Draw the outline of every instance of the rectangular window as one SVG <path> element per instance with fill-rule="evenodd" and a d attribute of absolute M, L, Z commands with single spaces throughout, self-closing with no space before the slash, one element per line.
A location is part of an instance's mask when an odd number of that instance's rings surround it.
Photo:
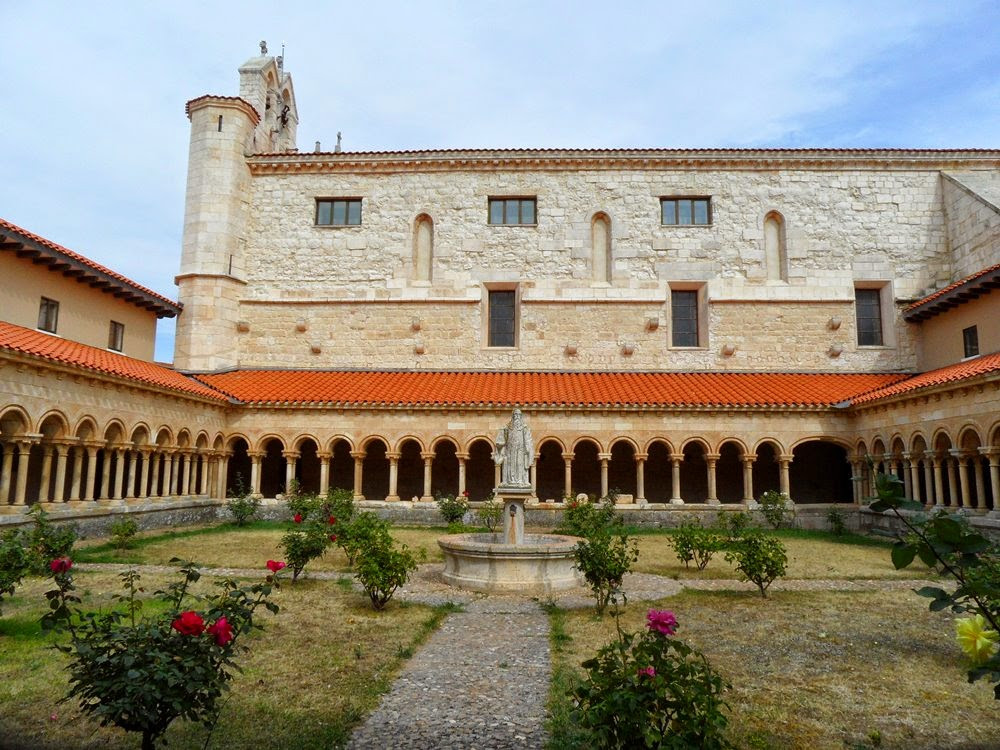
<path fill-rule="evenodd" d="M 57 331 L 58 320 L 59 302 L 42 296 L 40 305 L 38 321 L 38 329 L 53 333 Z"/>
<path fill-rule="evenodd" d="M 858 340 L 858 346 L 883 346 L 882 312 L 881 299 L 881 289 L 856 289 L 856 309 Z"/>
<path fill-rule="evenodd" d="M 974 325 L 963 329 L 963 335 L 964 357 L 968 358 L 978 356 L 979 352 L 978 335 L 977 326 Z"/>
<path fill-rule="evenodd" d="M 110 325 L 108 349 L 120 352 L 123 351 L 124 330 L 125 325 L 111 320 Z"/>
<path fill-rule="evenodd" d="M 671 196 L 661 198 L 661 224 L 666 225 L 711 225 L 711 198 L 706 196 Z"/>
<path fill-rule="evenodd" d="M 488 290 L 488 347 L 516 347 L 516 342 L 516 290 Z"/>
<path fill-rule="evenodd" d="M 316 199 L 316 225 L 323 226 L 355 226 L 361 224 L 361 216 L 362 198 L 339 198 L 335 199 Z"/>
<path fill-rule="evenodd" d="M 698 292 L 694 290 L 671 290 L 671 319 L 672 347 L 699 347 L 698 312 Z"/>
<path fill-rule="evenodd" d="M 533 197 L 501 197 L 489 199 L 488 223 L 492 225 L 537 225 L 536 209 L 537 199 Z"/>

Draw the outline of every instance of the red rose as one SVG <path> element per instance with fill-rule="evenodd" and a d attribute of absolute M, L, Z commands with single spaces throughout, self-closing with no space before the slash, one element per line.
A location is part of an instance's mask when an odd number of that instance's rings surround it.
<path fill-rule="evenodd" d="M 171 627 L 183 635 L 201 635 L 205 628 L 204 622 L 200 615 L 193 611 L 186 611 L 173 621 Z"/>
<path fill-rule="evenodd" d="M 464 498 L 469 496 L 469 492 L 466 490 L 464 490 L 462 494 Z"/>
<path fill-rule="evenodd" d="M 220 646 L 224 646 L 234 639 L 232 627 L 224 616 L 218 619 L 215 623 L 208 628 L 208 633 L 214 636 L 216 645 Z"/>
<path fill-rule="evenodd" d="M 53 573 L 66 573 L 72 566 L 72 561 L 67 557 L 53 559 L 50 563 L 50 568 Z"/>
<path fill-rule="evenodd" d="M 267 560 L 266 566 L 272 573 L 276 573 L 286 567 L 286 563 L 284 562 L 272 560 Z"/>
<path fill-rule="evenodd" d="M 297 513 L 293 516 L 293 521 L 297 524 L 298 524 L 302 523 L 303 519 L 301 514 Z"/>
<path fill-rule="evenodd" d="M 329 537 L 330 541 L 332 542 L 336 542 L 337 540 L 337 535 L 335 534 L 331 534 Z"/>
<path fill-rule="evenodd" d="M 337 519 L 333 516 L 330 516 L 328 520 L 328 524 L 332 525 L 337 523 Z"/>

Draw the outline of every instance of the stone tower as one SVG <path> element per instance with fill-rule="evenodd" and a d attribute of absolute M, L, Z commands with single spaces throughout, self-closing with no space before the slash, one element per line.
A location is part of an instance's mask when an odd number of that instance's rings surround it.
<path fill-rule="evenodd" d="M 245 260 L 250 174 L 246 160 L 251 154 L 295 151 L 298 118 L 291 78 L 282 68 L 282 57 L 267 56 L 266 43 L 261 43 L 261 55 L 250 59 L 239 68 L 240 79 L 239 96 L 204 95 L 188 102 L 186 108 L 191 127 L 181 265 L 176 281 L 179 288 L 178 297 L 184 308 L 177 322 L 174 363 L 178 369 L 200 371 L 221 369 L 238 365 L 235 344 L 240 300 L 245 286 Z"/>

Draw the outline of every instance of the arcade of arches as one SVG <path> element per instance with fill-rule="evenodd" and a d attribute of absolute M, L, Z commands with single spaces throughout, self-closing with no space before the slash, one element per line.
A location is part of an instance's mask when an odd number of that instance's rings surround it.
<path fill-rule="evenodd" d="M 270 498 L 284 491 L 294 478 L 305 491 L 351 490 L 357 500 L 431 500 L 436 494 L 468 494 L 472 501 L 486 498 L 498 481 L 491 436 L 459 430 L 454 434 L 407 433 L 393 439 L 384 433 L 344 433 L 322 438 L 314 432 L 211 432 L 191 426 L 129 424 L 118 417 L 102 420 L 88 413 L 72 420 L 56 409 L 37 416 L 14 404 L 0 411 L 0 507 L 11 513 L 37 502 L 81 508 L 181 497 L 222 498 L 242 487 Z M 1000 425 L 974 425 L 887 437 L 876 433 L 859 438 L 805 436 L 795 439 L 741 435 L 711 439 L 704 436 L 648 435 L 642 438 L 599 431 L 580 436 L 545 428 L 545 414 L 526 411 L 527 419 L 536 419 L 536 463 L 532 470 L 534 493 L 540 502 L 558 502 L 579 492 L 600 497 L 616 490 L 624 501 L 639 504 L 748 504 L 766 490 L 784 491 L 797 503 L 861 503 L 872 491 L 865 456 L 873 456 L 877 469 L 895 473 L 903 480 L 908 496 L 925 504 L 992 511 L 1000 489 Z M 483 425 L 502 424 L 506 411 L 482 412 Z M 447 414 L 425 414 L 422 423 L 447 422 Z M 705 416 L 705 424 L 718 427 L 718 417 Z M 387 412 L 379 421 L 389 424 L 393 415 Z M 309 415 L 297 414 L 293 422 L 303 422 Z"/>

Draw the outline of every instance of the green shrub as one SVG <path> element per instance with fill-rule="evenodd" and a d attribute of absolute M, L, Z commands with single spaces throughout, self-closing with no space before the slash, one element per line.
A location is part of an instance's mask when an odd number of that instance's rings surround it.
<path fill-rule="evenodd" d="M 571 717 L 577 725 L 589 731 L 592 745 L 601 748 L 698 748 L 711 750 L 731 747 L 724 737 L 727 721 L 722 693 L 729 687 L 701 654 L 672 636 L 677 625 L 671 612 L 651 610 L 647 616 L 649 628 L 641 634 L 624 632 L 618 627 L 618 640 L 601 648 L 595 658 L 582 662 L 587 678 L 570 693 L 576 706 Z"/>
<path fill-rule="evenodd" d="M 744 534 L 743 538 L 725 555 L 726 562 L 735 563 L 742 579 L 752 581 L 759 589 L 762 596 L 766 598 L 766 591 L 773 581 L 786 574 L 787 556 L 784 545 L 776 538 L 767 536 L 759 529 L 752 529 Z"/>
<path fill-rule="evenodd" d="M 762 494 L 758 500 L 760 512 L 771 527 L 777 529 L 790 524 L 794 512 L 789 497 L 785 494 L 770 490 Z"/>
<path fill-rule="evenodd" d="M 187 563 L 181 569 L 184 579 L 155 594 L 166 606 L 143 618 L 139 614 L 142 603 L 138 598 L 140 574 L 132 569 L 120 574 L 127 594 L 115 597 L 124 605 L 105 612 L 83 612 L 70 573 L 72 562 L 66 557 L 51 561 L 57 588 L 46 593 L 51 609 L 42 619 L 43 628 L 55 628 L 69 634 L 70 644 L 57 643 L 56 648 L 69 656 L 70 689 L 65 699 L 78 699 L 80 710 L 105 725 L 111 724 L 130 732 L 142 733 L 142 750 L 152 750 L 172 722 L 181 717 L 212 727 L 218 716 L 218 702 L 239 668 L 235 663 L 240 636 L 262 627 L 253 618 L 259 605 L 277 614 L 279 606 L 268 600 L 276 579 L 270 574 L 264 582 L 240 587 L 232 579 L 221 582 L 219 593 L 212 597 L 191 596 L 188 586 L 198 580 L 199 572 Z"/>
<path fill-rule="evenodd" d="M 375 610 L 383 609 L 398 588 L 406 583 L 410 574 L 417 566 L 414 556 L 405 545 L 396 548 L 390 535 L 373 534 L 366 537 L 359 543 L 355 565 L 355 576 L 368 595 Z"/>
<path fill-rule="evenodd" d="M 325 501 L 325 505 L 329 515 L 337 520 L 337 524 L 341 524 L 349 522 L 353 517 L 356 511 L 353 494 L 353 491 L 341 488 L 329 489 Z"/>
<path fill-rule="evenodd" d="M 76 526 L 69 524 L 54 524 L 49 520 L 47 512 L 38 503 L 29 508 L 29 514 L 33 520 L 33 528 L 25 533 L 23 540 L 28 549 L 30 572 L 39 575 L 47 575 L 49 571 L 49 564 L 54 558 L 69 557 L 77 537 Z"/>
<path fill-rule="evenodd" d="M 134 538 L 138 532 L 138 525 L 132 518 L 123 517 L 113 522 L 110 527 L 111 540 L 117 550 L 125 550 L 132 546 Z"/>
<path fill-rule="evenodd" d="M 10 597 L 29 570 L 30 564 L 30 555 L 24 544 L 23 533 L 15 530 L 9 530 L 0 535 L 0 603 L 4 596 Z"/>
<path fill-rule="evenodd" d="M 353 566 L 363 546 L 370 544 L 372 539 L 381 540 L 391 540 L 390 527 L 389 522 L 381 519 L 374 513 L 367 511 L 356 514 L 349 522 L 343 524 L 337 523 L 337 545 L 341 547 L 348 558 L 349 564 Z"/>
<path fill-rule="evenodd" d="M 597 533 L 602 533 L 622 525 L 621 517 L 616 513 L 613 502 L 578 501 L 574 499 L 567 502 L 558 531 L 564 534 L 588 538 Z"/>
<path fill-rule="evenodd" d="M 288 506 L 291 513 L 293 526 L 282 537 L 281 544 L 285 552 L 286 562 L 293 572 L 292 581 L 296 580 L 309 562 L 323 555 L 330 544 L 338 540 L 338 532 L 332 529 L 338 525 L 329 513 L 324 499 L 312 494 L 296 494 L 289 496 Z"/>
<path fill-rule="evenodd" d="M 717 540 L 720 548 L 729 548 L 738 543 L 746 532 L 755 527 L 753 517 L 747 512 L 738 511 L 736 512 L 723 512 L 718 514 L 714 527 L 717 531 Z"/>
<path fill-rule="evenodd" d="M 624 576 L 631 571 L 633 563 L 638 559 L 638 547 L 623 529 L 613 532 L 606 530 L 579 541 L 574 549 L 575 557 L 575 567 L 582 572 L 594 595 L 597 614 L 603 614 L 613 595 L 621 589 Z"/>
<path fill-rule="evenodd" d="M 842 511 L 836 508 L 832 508 L 827 511 L 826 517 L 832 533 L 836 535 L 842 535 L 846 533 L 846 516 Z"/>
<path fill-rule="evenodd" d="M 476 516 L 478 521 L 492 533 L 495 533 L 502 522 L 503 518 L 503 504 L 496 500 L 492 493 L 478 510 L 476 510 Z"/>
<path fill-rule="evenodd" d="M 692 519 L 681 523 L 668 539 L 669 543 L 673 548 L 677 557 L 687 568 L 693 560 L 699 570 L 704 570 L 716 551 L 721 548 L 722 540 L 713 530 L 702 527 L 699 519 Z"/>
<path fill-rule="evenodd" d="M 462 522 L 465 515 L 469 508 L 467 496 L 463 496 L 455 497 L 438 493 L 435 498 L 439 510 L 444 518 L 449 524 Z"/>
<path fill-rule="evenodd" d="M 233 517 L 236 526 L 243 526 L 254 519 L 258 513 L 261 505 L 261 500 L 245 487 L 241 475 L 236 473 L 234 485 L 227 500 L 227 509 Z"/>

